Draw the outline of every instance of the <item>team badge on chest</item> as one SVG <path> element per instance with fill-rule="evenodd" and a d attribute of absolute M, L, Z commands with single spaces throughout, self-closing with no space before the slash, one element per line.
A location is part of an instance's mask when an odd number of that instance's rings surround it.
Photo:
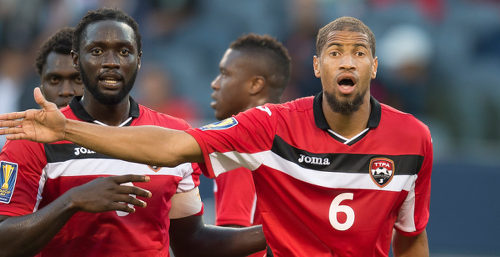
<path fill-rule="evenodd" d="M 392 179 L 394 175 L 395 170 L 395 166 L 393 161 L 391 159 L 385 158 L 373 158 L 375 159 L 371 159 L 369 167 L 369 172 L 372 179 L 379 187 L 385 187 Z"/>

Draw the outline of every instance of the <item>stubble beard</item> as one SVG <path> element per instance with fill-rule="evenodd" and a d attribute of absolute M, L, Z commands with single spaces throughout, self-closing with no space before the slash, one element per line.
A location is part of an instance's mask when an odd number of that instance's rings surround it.
<path fill-rule="evenodd" d="M 359 110 L 360 106 L 363 104 L 366 91 L 356 94 L 354 98 L 351 100 L 343 100 L 339 99 L 334 95 L 326 91 L 323 92 L 325 99 L 330 107 L 332 111 L 345 115 L 349 115 Z"/>
<path fill-rule="evenodd" d="M 81 78 L 83 83 L 85 87 L 93 96 L 99 103 L 106 105 L 115 105 L 121 102 L 129 93 L 134 85 L 137 73 L 137 68 L 134 73 L 128 82 L 122 88 L 118 94 L 114 95 L 106 95 L 101 93 L 98 89 L 98 85 L 91 85 L 90 80 L 84 70 L 80 69 Z M 82 67 L 81 62 L 79 67 Z"/>

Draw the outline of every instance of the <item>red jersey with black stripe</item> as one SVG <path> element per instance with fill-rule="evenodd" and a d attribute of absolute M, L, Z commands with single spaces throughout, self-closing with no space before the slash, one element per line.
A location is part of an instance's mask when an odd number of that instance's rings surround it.
<path fill-rule="evenodd" d="M 171 198 L 175 193 L 189 191 L 198 186 L 201 172 L 197 165 L 183 164 L 173 168 L 155 167 L 118 160 L 65 141 L 49 144 L 42 144 L 23 140 L 7 142 L 0 155 L 0 160 L 18 164 L 17 180 L 9 203 L 0 203 L 0 215 L 16 216 L 30 214 L 45 206 L 73 187 L 81 185 L 98 177 L 127 174 L 146 174 L 152 179 L 148 183 L 133 183 L 152 192 L 152 198 L 142 199 L 147 202 L 147 208 L 137 208 L 135 214 L 116 211 L 97 213 L 77 212 L 38 255 L 41 256 L 148 256 L 169 256 L 169 212 L 171 205 Z M 177 129 L 185 129 L 189 127 L 186 121 L 156 112 L 138 104 L 130 98 L 130 118 L 122 126 L 154 125 Z M 91 122 L 95 121 L 79 103 L 76 97 L 62 112 L 67 118 Z"/>
<path fill-rule="evenodd" d="M 419 234 L 425 229 L 429 216 L 430 184 L 432 161 L 432 145 L 430 133 L 427 127 L 411 115 L 398 111 L 371 98 L 371 111 L 366 130 L 353 139 L 344 139 L 329 129 L 321 107 L 322 93 L 314 97 L 309 97 L 278 105 L 269 104 L 252 109 L 220 122 L 187 131 L 197 140 L 204 154 L 205 166 L 201 168 L 208 175 L 213 177 L 239 166 L 252 170 L 265 236 L 275 256 L 285 257 L 296 256 L 388 256 L 393 228 L 408 236 Z"/>

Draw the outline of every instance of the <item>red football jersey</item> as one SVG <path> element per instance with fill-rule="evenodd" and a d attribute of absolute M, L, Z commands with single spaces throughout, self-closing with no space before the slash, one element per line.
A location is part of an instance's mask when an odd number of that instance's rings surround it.
<path fill-rule="evenodd" d="M 145 256 L 169 256 L 169 212 L 171 205 L 171 197 L 177 192 L 183 192 L 191 190 L 198 186 L 200 171 L 198 167 L 191 164 L 183 164 L 173 168 L 154 167 L 115 159 L 66 141 L 49 144 L 42 144 L 24 141 L 9 141 L 4 147 L 0 157 L 1 162 L 18 164 L 17 174 L 10 174 L 10 180 L 16 175 L 17 180 L 12 188 L 13 193 L 9 203 L 0 202 L 0 215 L 16 216 L 30 214 L 50 203 L 68 190 L 98 177 L 114 175 L 133 174 L 146 174 L 152 179 L 147 183 L 133 183 L 152 192 L 152 198 L 142 199 L 147 202 L 147 208 L 136 208 L 135 214 L 116 211 L 97 213 L 77 212 L 41 252 L 39 256 Z M 153 125 L 184 130 L 189 127 L 185 121 L 153 111 L 136 103 L 131 99 L 130 119 L 123 126 Z M 75 98 L 68 107 L 61 110 L 67 118 L 92 122 L 93 120 Z"/>
<path fill-rule="evenodd" d="M 214 181 L 215 217 L 215 224 L 220 226 L 229 225 L 249 226 L 262 224 L 260 213 L 257 207 L 257 198 L 251 171 L 245 168 L 239 168 L 219 175 Z M 248 256 L 251 257 L 261 257 L 265 255 L 265 251 L 262 251 Z"/>
<path fill-rule="evenodd" d="M 294 256 L 388 256 L 393 228 L 407 235 L 416 235 L 425 229 L 429 215 L 430 183 L 432 160 L 432 144 L 429 130 L 426 126 L 411 115 L 396 110 L 371 99 L 371 112 L 367 128 L 364 132 L 349 141 L 330 130 L 321 108 L 322 93 L 314 97 L 309 97 L 278 105 L 269 104 L 252 109 L 220 122 L 187 131 L 199 142 L 204 155 L 206 174 L 213 177 L 239 166 L 246 167 L 252 171 L 266 238 L 275 256 L 287 257 Z"/>

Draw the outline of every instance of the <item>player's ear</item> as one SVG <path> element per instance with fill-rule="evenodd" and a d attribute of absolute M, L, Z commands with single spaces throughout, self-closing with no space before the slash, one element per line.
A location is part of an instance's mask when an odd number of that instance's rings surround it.
<path fill-rule="evenodd" d="M 376 77 L 378 66 L 378 59 L 376 56 L 373 61 L 371 76 L 371 79 L 375 79 Z"/>
<path fill-rule="evenodd" d="M 142 52 L 141 50 L 138 54 L 138 70 L 140 70 L 141 64 Z"/>
<path fill-rule="evenodd" d="M 314 75 L 318 78 L 320 78 L 320 68 L 319 57 L 315 55 L 313 57 L 313 63 Z"/>
<path fill-rule="evenodd" d="M 73 50 L 71 50 L 70 54 L 71 54 L 73 65 L 74 68 L 79 71 L 79 67 L 78 63 L 79 57 L 78 53 L 77 53 Z"/>
<path fill-rule="evenodd" d="M 266 80 L 263 76 L 254 76 L 251 81 L 251 84 L 249 90 L 250 95 L 255 95 L 259 93 L 263 90 L 265 86 Z"/>

